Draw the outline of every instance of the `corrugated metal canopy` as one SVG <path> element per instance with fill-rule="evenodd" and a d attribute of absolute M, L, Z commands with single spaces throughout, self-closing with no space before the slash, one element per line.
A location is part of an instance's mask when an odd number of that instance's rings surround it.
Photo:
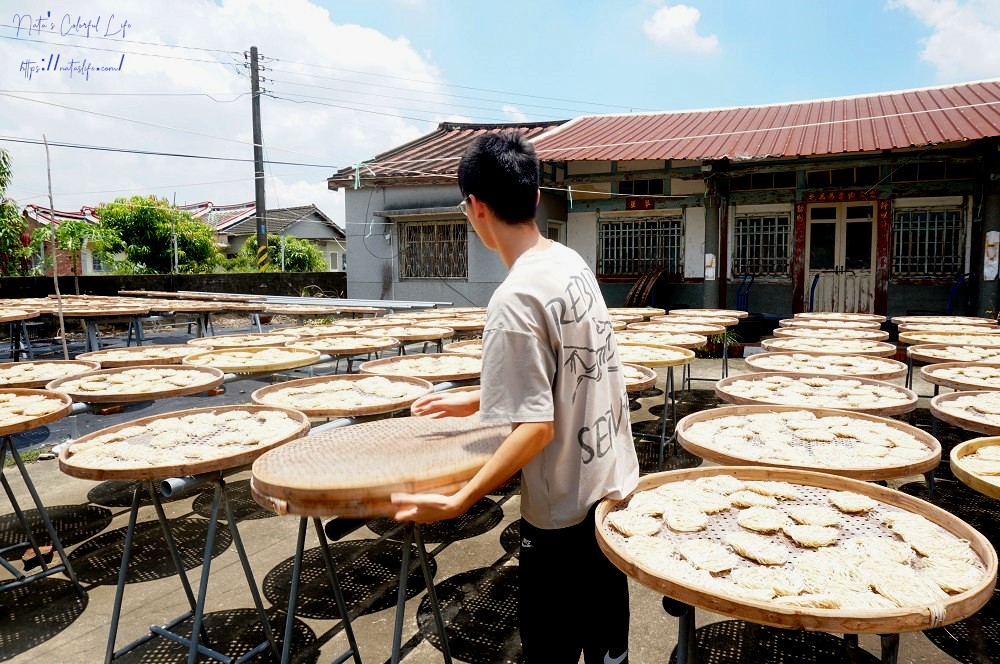
<path fill-rule="evenodd" d="M 811 156 L 917 147 L 1000 136 L 1000 78 L 958 85 L 825 100 L 711 110 L 583 116 L 549 131 L 534 140 L 541 161 L 705 160 L 726 159 L 740 161 L 777 157 Z"/>

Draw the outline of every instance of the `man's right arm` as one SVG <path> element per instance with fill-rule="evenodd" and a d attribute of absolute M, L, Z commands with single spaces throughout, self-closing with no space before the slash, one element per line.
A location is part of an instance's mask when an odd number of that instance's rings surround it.
<path fill-rule="evenodd" d="M 478 412 L 480 408 L 480 390 L 469 391 L 433 393 L 420 398 L 411 407 L 412 415 L 436 419 L 446 417 L 466 417 Z"/>

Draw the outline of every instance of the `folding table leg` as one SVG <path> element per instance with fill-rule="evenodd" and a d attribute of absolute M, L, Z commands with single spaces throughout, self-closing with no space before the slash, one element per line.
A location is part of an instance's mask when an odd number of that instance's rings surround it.
<path fill-rule="evenodd" d="M 342 623 L 350 648 L 337 661 L 346 661 L 347 657 L 353 657 L 356 664 L 362 664 L 348 609 L 334 564 L 324 529 L 319 518 L 314 518 L 313 520 L 321 551 L 327 570 L 330 583 L 334 593 L 334 597 L 341 617 Z M 287 634 L 286 638 L 291 637 Z"/>
<path fill-rule="evenodd" d="M 294 557 L 291 581 L 286 618 L 282 651 L 280 659 L 281 664 L 287 664 L 290 660 L 291 645 L 294 629 L 294 615 L 297 601 L 307 522 L 307 518 L 303 517 L 299 519 L 299 526 Z"/>
<path fill-rule="evenodd" d="M 414 522 L 406 522 L 403 529 L 402 550 L 402 556 L 394 628 L 391 658 L 391 664 L 399 664 L 401 653 L 402 630 L 405 613 L 405 607 L 410 561 L 410 545 L 413 540 L 414 528 Z"/>
<path fill-rule="evenodd" d="M 114 649 L 119 625 L 123 597 L 132 545 L 136 524 L 137 515 L 139 507 L 141 486 L 136 486 L 133 493 L 133 497 L 122 555 L 112 612 L 105 658 L 105 664 L 110 664 L 120 654 L 128 651 L 128 647 L 120 653 L 116 653 Z"/>
<path fill-rule="evenodd" d="M 441 642 L 441 647 L 445 662 L 450 664 L 452 660 L 444 620 L 441 612 L 427 555 L 419 525 L 414 526 L 414 539 L 416 543 L 419 561 L 422 569 L 429 600 Z"/>
<path fill-rule="evenodd" d="M 896 664 L 898 659 L 899 641 L 899 634 L 880 634 L 881 646 L 881 660 L 882 664 Z"/>

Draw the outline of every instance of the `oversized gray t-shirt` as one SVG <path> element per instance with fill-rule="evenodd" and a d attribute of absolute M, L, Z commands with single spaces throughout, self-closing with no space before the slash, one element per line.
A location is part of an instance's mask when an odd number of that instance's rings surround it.
<path fill-rule="evenodd" d="M 554 242 L 546 249 L 526 252 L 517 259 L 489 302 L 483 337 L 483 364 L 481 378 L 481 421 L 499 423 L 554 422 L 554 439 L 521 470 L 521 514 L 530 524 L 543 529 L 563 528 L 582 522 L 592 504 L 604 497 L 622 498 L 637 486 L 639 469 L 631 431 L 629 403 L 609 313 L 593 274 L 576 251 Z"/>

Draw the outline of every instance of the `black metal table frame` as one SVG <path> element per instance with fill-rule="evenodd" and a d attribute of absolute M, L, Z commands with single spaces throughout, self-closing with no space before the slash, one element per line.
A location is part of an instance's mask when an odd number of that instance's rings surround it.
<path fill-rule="evenodd" d="M 692 381 L 698 380 L 701 381 L 715 381 L 718 379 L 712 378 L 695 377 L 691 376 L 691 364 L 686 364 L 682 373 L 682 389 L 686 391 L 690 391 Z M 728 361 L 728 334 L 722 334 L 722 352 L 721 379 L 727 378 L 729 374 Z"/>
<path fill-rule="evenodd" d="M 0 549 L 0 554 L 29 546 L 32 550 L 41 568 L 38 572 L 28 575 L 14 567 L 4 556 L 0 555 L 0 565 L 15 578 L 0 585 L 0 591 L 18 587 L 63 571 L 73 584 L 78 595 L 82 598 L 85 593 L 77 578 L 65 552 L 60 539 L 52 524 L 47 511 L 14 444 L 12 435 L 4 435 L 0 441 L 0 481 L 27 539 Z M 19 504 L 3 469 L 8 451 L 11 455 L 56 551 L 60 560 L 59 565 L 49 565 L 46 560 L 26 518 Z"/>
<path fill-rule="evenodd" d="M 633 432 L 633 438 L 657 442 L 659 446 L 658 455 L 658 470 L 662 470 L 664 459 L 664 453 L 666 445 L 674 441 L 676 434 L 675 429 L 677 422 L 677 401 L 674 386 L 674 367 L 670 365 L 667 369 L 667 376 L 663 403 L 664 409 L 661 421 L 661 429 L 659 434 L 654 434 L 638 432 Z M 671 434 L 667 437 L 668 401 L 670 408 L 670 419 L 672 423 Z M 691 364 L 684 364 L 685 369 Z"/>
<path fill-rule="evenodd" d="M 198 596 L 194 595 L 162 505 L 154 480 L 146 480 L 138 484 L 134 490 L 116 589 L 105 659 L 107 664 L 157 637 L 164 637 L 189 648 L 188 663 L 195 664 L 200 654 L 222 662 L 242 663 L 251 659 L 270 647 L 276 657 L 280 656 L 256 584 L 231 506 L 226 496 L 226 485 L 222 472 L 206 474 L 201 483 L 215 485 L 203 559 Z M 153 625 L 146 634 L 119 649 L 115 650 L 130 556 L 136 525 L 141 493 L 144 488 L 148 489 L 163 534 L 189 604 L 191 609 L 161 626 Z M 203 624 L 206 594 L 221 506 L 224 510 L 227 522 L 257 611 L 261 621 L 266 640 L 238 658 L 233 659 L 211 648 Z M 170 630 L 189 618 L 193 618 L 191 638 L 186 638 Z"/>
<path fill-rule="evenodd" d="M 678 618 L 678 634 L 676 650 L 676 664 L 696 664 L 698 659 L 696 650 L 695 625 L 696 610 L 694 606 L 664 596 L 662 602 L 663 608 L 669 615 Z M 881 640 L 881 664 L 897 664 L 900 634 L 896 633 L 879 635 Z M 844 639 L 849 645 L 855 648 L 859 648 L 857 634 L 845 634 Z"/>

